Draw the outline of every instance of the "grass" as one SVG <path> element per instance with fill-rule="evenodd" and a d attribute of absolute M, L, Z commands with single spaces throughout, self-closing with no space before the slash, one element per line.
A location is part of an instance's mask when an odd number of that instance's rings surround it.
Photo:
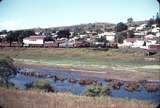
<path fill-rule="evenodd" d="M 127 74 L 131 72 L 139 72 L 148 74 L 147 77 L 151 76 L 155 76 L 159 75 L 159 62 L 153 62 L 145 61 L 144 58 L 143 50 L 137 49 L 111 49 L 104 51 L 92 50 L 94 49 L 88 48 L 3 48 L 5 49 L 1 49 L 0 54 L 1 58 L 3 56 L 8 56 L 12 58 L 18 63 L 32 64 L 45 65 L 55 67 L 76 69 L 94 71 L 100 72 L 105 71 L 109 69 L 115 71 L 113 72 L 122 71 L 127 73 Z"/>
<path fill-rule="evenodd" d="M 50 64 L 73 64 L 78 65 L 76 64 L 83 65 L 81 64 L 88 65 L 96 65 L 113 66 L 117 65 L 128 66 L 137 66 L 150 65 L 157 64 L 157 62 L 144 62 L 143 57 L 143 53 L 140 49 L 140 51 L 123 49 L 113 49 L 106 51 L 100 51 L 94 50 L 87 48 L 63 48 L 45 49 L 34 49 L 30 48 L 28 49 L 24 48 L 16 49 L 7 48 L 9 49 L 2 49 L 0 53 L 1 56 L 9 56 L 16 59 L 26 59 L 33 60 L 41 62 L 47 62 Z"/>
<path fill-rule="evenodd" d="M 154 108 L 157 106 L 148 102 L 134 100 L 120 99 L 116 99 L 109 97 L 92 97 L 80 96 L 76 96 L 71 94 L 63 93 L 49 93 L 37 91 L 22 91 L 10 89 L 1 88 L 0 86 L 0 106 L 2 106 L 5 108 L 54 108 L 90 108 L 88 107 L 97 108 Z"/>
<path fill-rule="evenodd" d="M 85 95 L 88 96 L 94 97 L 95 96 L 105 96 L 110 94 L 111 92 L 111 87 L 107 86 L 94 85 L 90 85 L 90 87 L 89 85 L 86 91 L 85 90 Z"/>

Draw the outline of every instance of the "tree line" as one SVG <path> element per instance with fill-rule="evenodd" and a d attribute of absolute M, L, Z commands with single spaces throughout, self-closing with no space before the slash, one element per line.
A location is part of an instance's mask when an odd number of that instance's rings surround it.
<path fill-rule="evenodd" d="M 10 47 L 13 41 L 14 42 L 23 43 L 23 39 L 31 35 L 34 35 L 36 33 L 32 30 L 22 30 L 10 31 L 2 30 L 0 33 L 1 34 L 6 34 L 6 35 L 5 39 L 1 39 L 0 41 L 3 42 L 1 41 L 6 41 L 10 43 Z"/>

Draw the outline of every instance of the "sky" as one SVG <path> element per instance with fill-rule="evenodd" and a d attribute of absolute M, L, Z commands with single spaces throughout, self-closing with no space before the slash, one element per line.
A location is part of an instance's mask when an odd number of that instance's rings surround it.
<path fill-rule="evenodd" d="M 5 29 L 9 30 L 24 29 L 39 27 L 44 28 L 48 27 L 67 26 L 72 25 L 89 23 L 102 22 L 118 23 L 119 22 L 126 22 L 128 18 L 132 17 L 134 21 L 145 20 L 147 20 L 155 16 L 158 11 L 158 4 L 157 0 L 2 0 L 0 3 L 0 30 L 4 30 Z"/>

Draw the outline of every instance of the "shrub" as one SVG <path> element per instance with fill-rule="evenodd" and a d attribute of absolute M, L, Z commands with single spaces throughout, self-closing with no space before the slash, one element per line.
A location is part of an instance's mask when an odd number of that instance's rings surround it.
<path fill-rule="evenodd" d="M 10 82 L 8 82 L 10 78 L 14 77 L 17 73 L 17 70 L 13 63 L 13 60 L 9 57 L 5 57 L 7 58 L 1 58 L 0 61 L 0 82 L 6 84 Z"/>
<path fill-rule="evenodd" d="M 49 80 L 36 80 L 38 81 L 34 82 L 31 88 L 36 89 L 37 89 L 47 92 L 54 92 L 54 90 L 51 86 L 49 82 Z"/>
<path fill-rule="evenodd" d="M 88 96 L 105 96 L 110 94 L 111 92 L 111 87 L 107 86 L 102 87 L 104 86 L 95 85 L 91 85 L 91 87 L 90 85 L 86 91 L 85 90 L 85 95 Z"/>

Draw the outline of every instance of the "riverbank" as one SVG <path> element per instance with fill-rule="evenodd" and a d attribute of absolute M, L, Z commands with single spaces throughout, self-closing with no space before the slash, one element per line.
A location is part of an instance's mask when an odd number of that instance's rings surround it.
<path fill-rule="evenodd" d="M 95 108 L 134 108 L 155 108 L 156 106 L 156 105 L 142 101 L 122 99 L 116 99 L 109 97 L 95 97 L 77 96 L 71 94 L 63 93 L 48 93 L 36 91 L 22 91 L 10 89 L 0 88 L 0 106 L 2 106 L 5 108 L 53 108 L 54 105 L 54 108 L 86 108 L 90 107 Z"/>
<path fill-rule="evenodd" d="M 42 49 L 36 48 L 2 48 L 0 52 L 0 56 L 8 56 L 14 59 L 17 65 L 18 64 L 23 64 L 49 67 L 57 69 L 63 69 L 78 72 L 88 73 L 95 74 L 95 73 L 102 74 L 101 76 L 105 76 L 107 78 L 117 79 L 128 80 L 159 80 L 160 75 L 159 70 L 160 70 L 159 63 L 160 62 L 152 61 L 145 61 L 145 57 L 143 53 L 143 50 L 139 49 L 112 49 L 101 51 L 89 48 L 40 48 Z"/>
<path fill-rule="evenodd" d="M 66 71 L 73 72 L 81 74 L 85 76 L 89 76 L 102 78 L 105 79 L 114 79 L 126 81 L 141 81 L 145 80 L 148 81 L 155 80 L 159 80 L 159 73 L 156 74 L 143 72 L 136 72 L 124 71 L 109 69 L 103 71 L 93 70 L 95 71 L 78 68 L 68 67 L 67 66 L 65 67 L 66 66 L 61 67 L 48 65 L 44 64 L 28 62 L 16 62 L 15 64 L 17 68 L 26 67 L 31 67 L 46 68 L 50 69 L 54 71 Z"/>

